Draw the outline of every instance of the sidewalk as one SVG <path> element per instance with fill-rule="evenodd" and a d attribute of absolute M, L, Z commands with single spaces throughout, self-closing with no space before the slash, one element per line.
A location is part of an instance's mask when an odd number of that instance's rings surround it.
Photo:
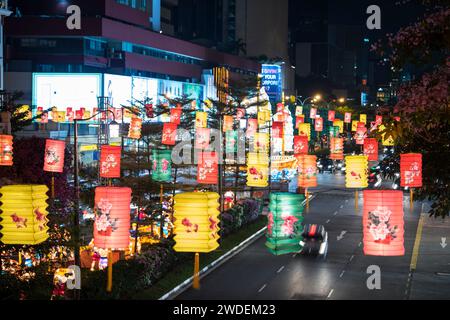
<path fill-rule="evenodd" d="M 435 300 L 450 299 L 450 243 L 450 219 L 447 217 L 446 219 L 429 217 L 427 213 L 422 214 L 423 223 L 422 236 L 419 249 L 416 269 L 413 273 L 409 299 L 420 299 Z"/>

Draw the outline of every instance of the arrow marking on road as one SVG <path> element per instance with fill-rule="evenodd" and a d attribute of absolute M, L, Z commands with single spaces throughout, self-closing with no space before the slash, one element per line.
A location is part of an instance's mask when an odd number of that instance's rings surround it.
<path fill-rule="evenodd" d="M 262 292 L 264 290 L 267 285 L 268 284 L 264 284 L 258 291 L 258 293 Z"/>
<path fill-rule="evenodd" d="M 339 236 L 337 236 L 337 240 L 339 241 L 343 239 L 344 235 L 348 232 L 344 230 L 344 231 L 341 232 Z"/>
<path fill-rule="evenodd" d="M 325 222 L 328 223 L 330 222 L 330 219 L 329 219 Z"/>
<path fill-rule="evenodd" d="M 446 237 L 441 237 L 441 244 L 440 244 L 443 249 L 447 246 L 446 239 Z"/>
<path fill-rule="evenodd" d="M 280 269 L 276 272 L 279 273 L 286 267 L 284 266 L 280 267 Z"/>
<path fill-rule="evenodd" d="M 350 261 L 352 261 L 354 257 L 354 255 L 352 255 L 349 260 Z"/>

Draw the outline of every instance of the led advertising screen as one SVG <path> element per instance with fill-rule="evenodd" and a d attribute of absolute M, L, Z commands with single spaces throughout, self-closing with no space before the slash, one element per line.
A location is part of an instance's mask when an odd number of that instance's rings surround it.
<path fill-rule="evenodd" d="M 273 65 L 263 64 L 262 67 L 262 80 L 261 84 L 264 88 L 269 97 L 271 102 L 277 102 L 281 101 L 282 95 L 282 76 L 281 67 L 277 65 Z"/>

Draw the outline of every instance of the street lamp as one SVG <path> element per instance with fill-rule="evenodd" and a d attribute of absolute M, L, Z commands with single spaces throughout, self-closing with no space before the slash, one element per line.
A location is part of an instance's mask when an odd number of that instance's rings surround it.
<path fill-rule="evenodd" d="M 297 97 L 297 102 L 299 102 L 301 106 L 304 106 L 308 100 L 311 100 L 312 102 L 316 102 L 321 100 L 322 98 L 323 97 L 319 94 L 314 95 L 316 96 L 311 96 L 306 98 L 303 100 L 299 99 L 302 97 Z"/>

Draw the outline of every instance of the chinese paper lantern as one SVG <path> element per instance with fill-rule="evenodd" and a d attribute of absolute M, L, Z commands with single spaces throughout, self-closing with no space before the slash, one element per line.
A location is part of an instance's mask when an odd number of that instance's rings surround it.
<path fill-rule="evenodd" d="M 129 246 L 130 228 L 130 217 L 131 189 L 126 187 L 96 187 L 95 192 L 95 210 L 94 233 L 94 246 L 98 248 L 107 249 L 125 250 Z"/>
<path fill-rule="evenodd" d="M 337 126 L 333 126 L 329 127 L 329 133 L 330 137 L 339 137 L 339 129 L 341 129 Z"/>
<path fill-rule="evenodd" d="M 323 118 L 320 117 L 315 119 L 315 131 L 320 132 L 323 130 Z"/>
<path fill-rule="evenodd" d="M 364 190 L 363 195 L 364 200 L 363 211 L 363 242 L 364 244 L 363 251 L 365 255 L 382 256 L 403 256 L 405 252 L 404 245 L 404 223 L 403 200 L 403 192 L 398 190 Z"/>
<path fill-rule="evenodd" d="M 335 160 L 342 160 L 344 159 L 343 148 L 343 138 L 330 137 L 330 159 Z"/>
<path fill-rule="evenodd" d="M 170 121 L 171 123 L 179 125 L 181 122 L 181 120 L 182 108 L 177 107 L 170 110 Z"/>
<path fill-rule="evenodd" d="M 382 119 L 384 118 L 380 115 L 376 115 L 375 120 L 376 125 L 378 126 L 382 124 Z"/>
<path fill-rule="evenodd" d="M 344 131 L 343 132 L 344 126 L 344 122 L 342 120 L 336 119 L 333 122 L 333 126 L 338 126 L 339 128 L 339 133 L 343 133 Z"/>
<path fill-rule="evenodd" d="M 206 128 L 207 126 L 207 114 L 208 113 L 204 112 L 197 111 L 196 114 L 196 120 L 195 127 L 198 128 Z"/>
<path fill-rule="evenodd" d="M 247 124 L 246 137 L 249 138 L 253 136 L 257 131 L 258 127 L 258 120 L 253 118 L 249 118 L 247 122 Z"/>
<path fill-rule="evenodd" d="M 50 172 L 59 172 L 59 173 L 63 172 L 64 160 L 65 142 L 60 140 L 55 140 L 47 139 L 45 148 L 44 157 L 44 166 L 43 170 Z"/>
<path fill-rule="evenodd" d="M 210 129 L 208 128 L 196 128 L 195 148 L 198 149 L 205 149 L 209 146 L 210 140 Z"/>
<path fill-rule="evenodd" d="M 0 188 L 0 216 L 1 220 L 0 225 L 2 227 L 0 231 L 2 234 L 1 242 L 5 244 L 11 244 L 34 245 L 44 242 L 48 237 L 47 216 L 47 193 L 49 189 L 44 185 L 8 185 Z"/>
<path fill-rule="evenodd" d="M 303 107 L 301 106 L 296 106 L 296 110 L 295 113 L 296 117 L 301 117 L 299 116 L 303 115 Z"/>
<path fill-rule="evenodd" d="M 394 140 L 392 136 L 390 136 L 386 137 L 386 133 L 384 133 L 381 135 L 382 141 L 382 145 L 385 146 L 394 146 Z M 378 128 L 379 132 L 386 130 L 386 128 L 382 123 Z"/>
<path fill-rule="evenodd" d="M 164 123 L 163 127 L 162 138 L 162 144 L 167 145 L 175 145 L 176 143 L 177 127 L 179 127 L 175 124 L 171 123 Z"/>
<path fill-rule="evenodd" d="M 258 132 L 260 133 L 255 133 L 253 141 L 254 141 L 252 150 L 250 151 L 257 153 L 264 153 L 268 154 L 269 150 L 269 146 L 270 138 L 268 133 L 262 133 Z"/>
<path fill-rule="evenodd" d="M 120 178 L 121 174 L 120 170 L 121 154 L 121 147 L 117 146 L 101 145 L 100 162 L 100 177 L 105 178 Z"/>
<path fill-rule="evenodd" d="M 302 238 L 303 226 L 302 228 L 303 214 L 303 203 L 305 196 L 300 194 L 286 193 L 270 193 L 270 199 L 267 230 L 266 235 L 267 240 L 265 244 L 268 249 L 272 254 L 277 255 L 299 252 L 302 248 L 300 244 Z"/>
<path fill-rule="evenodd" d="M 400 176 L 401 180 L 400 185 L 403 187 L 408 187 L 413 188 L 418 187 L 422 187 L 422 154 L 414 153 L 407 154 L 400 154 Z"/>
<path fill-rule="evenodd" d="M 306 136 L 308 137 L 308 141 L 310 141 L 311 133 L 311 127 L 310 123 L 303 123 L 299 125 L 298 131 L 298 135 L 301 136 Z"/>
<path fill-rule="evenodd" d="M 263 153 L 248 153 L 247 162 L 247 186 L 256 187 L 268 187 L 269 166 L 268 168 L 269 162 L 268 155 Z"/>
<path fill-rule="evenodd" d="M 357 130 L 359 121 L 355 120 L 353 120 L 352 123 L 351 131 L 353 132 L 357 132 L 355 131 Z"/>
<path fill-rule="evenodd" d="M 305 122 L 304 115 L 300 115 L 302 116 L 298 116 L 297 115 L 296 120 L 295 128 L 298 129 L 300 124 L 304 123 Z"/>
<path fill-rule="evenodd" d="M 378 159 L 378 141 L 374 138 L 367 138 L 365 139 L 364 140 L 364 148 L 363 146 L 364 154 L 368 157 L 368 161 L 377 161 Z"/>
<path fill-rule="evenodd" d="M 141 135 L 142 123 L 142 119 L 138 118 L 132 118 L 130 123 L 128 137 L 132 139 L 140 139 Z"/>
<path fill-rule="evenodd" d="M 364 123 L 365 125 L 367 122 L 367 115 L 365 114 L 360 114 L 360 119 L 359 121 Z"/>
<path fill-rule="evenodd" d="M 237 151 L 237 143 L 238 135 L 237 131 L 231 130 L 230 130 L 226 132 L 225 137 L 225 152 L 228 153 L 233 153 Z"/>
<path fill-rule="evenodd" d="M 11 135 L 0 135 L 0 166 L 12 166 L 13 164 L 13 136 Z"/>
<path fill-rule="evenodd" d="M 197 181 L 198 183 L 207 184 L 218 184 L 218 156 L 216 152 L 198 152 L 198 160 Z"/>
<path fill-rule="evenodd" d="M 335 111 L 333 110 L 329 110 L 328 113 L 328 121 L 334 121 L 335 119 Z"/>
<path fill-rule="evenodd" d="M 236 120 L 239 120 L 245 117 L 246 112 L 245 108 L 237 108 L 236 111 Z"/>
<path fill-rule="evenodd" d="M 267 112 L 265 111 L 259 111 L 257 114 L 258 125 L 260 126 L 264 126 L 270 119 L 267 118 Z"/>
<path fill-rule="evenodd" d="M 158 150 L 154 149 L 152 157 L 152 180 L 162 182 L 167 182 L 171 181 L 171 174 L 172 170 L 171 163 L 171 158 L 172 150 Z"/>
<path fill-rule="evenodd" d="M 311 108 L 310 111 L 310 119 L 315 119 L 317 115 L 317 108 Z"/>
<path fill-rule="evenodd" d="M 283 136 L 284 123 L 283 122 L 275 121 L 272 124 L 272 137 L 275 138 L 282 138 Z"/>
<path fill-rule="evenodd" d="M 296 155 L 298 170 L 298 186 L 303 188 L 316 187 L 317 185 L 317 157 L 313 155 Z"/>
<path fill-rule="evenodd" d="M 368 156 L 355 155 L 357 156 L 345 156 L 346 174 L 346 188 L 367 188 L 368 184 Z"/>
<path fill-rule="evenodd" d="M 233 121 L 233 116 L 229 115 L 224 115 L 223 118 L 223 132 L 227 132 L 228 131 L 233 130 L 233 125 L 234 119 Z"/>
<path fill-rule="evenodd" d="M 294 136 L 294 154 L 307 154 L 308 152 L 308 140 L 307 136 Z"/>
<path fill-rule="evenodd" d="M 347 123 L 351 123 L 352 119 L 351 121 L 351 115 L 353 115 L 349 112 L 346 112 L 344 116 L 344 122 Z"/>
<path fill-rule="evenodd" d="M 367 129 L 365 126 L 358 126 L 356 132 L 355 137 L 355 141 L 357 145 L 363 145 L 366 137 Z"/>

